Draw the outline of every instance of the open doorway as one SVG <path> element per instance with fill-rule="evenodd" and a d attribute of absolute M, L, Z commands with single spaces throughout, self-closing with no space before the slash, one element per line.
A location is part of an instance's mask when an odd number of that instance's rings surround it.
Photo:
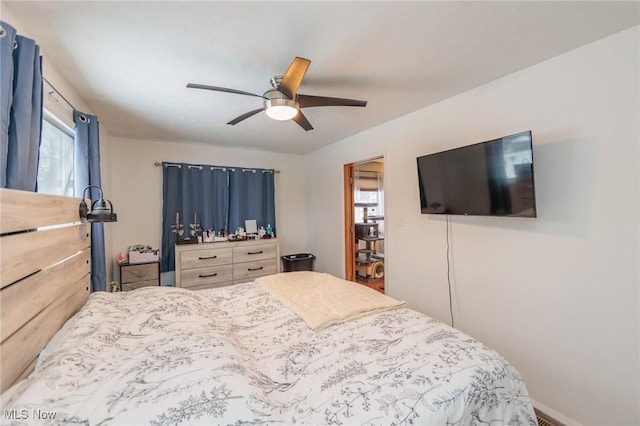
<path fill-rule="evenodd" d="M 361 162 L 344 165 L 345 229 L 345 277 L 349 280 L 365 285 L 384 293 L 385 268 L 384 264 L 385 250 L 384 239 L 385 235 L 384 218 L 384 158 L 382 157 Z"/>

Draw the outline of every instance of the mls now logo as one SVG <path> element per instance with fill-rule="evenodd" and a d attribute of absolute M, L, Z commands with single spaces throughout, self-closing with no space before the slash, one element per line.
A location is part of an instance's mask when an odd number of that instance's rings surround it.
<path fill-rule="evenodd" d="M 20 410 L 16 409 L 11 409 L 9 410 L 5 409 L 4 412 L 4 419 L 9 420 L 25 420 L 29 418 L 29 414 L 28 410 L 24 409 Z"/>
<path fill-rule="evenodd" d="M 55 419 L 57 413 L 53 411 L 44 411 L 36 409 L 30 411 L 26 409 L 5 409 L 3 414 L 5 420 L 26 420 L 30 418 L 40 420 L 51 420 Z"/>

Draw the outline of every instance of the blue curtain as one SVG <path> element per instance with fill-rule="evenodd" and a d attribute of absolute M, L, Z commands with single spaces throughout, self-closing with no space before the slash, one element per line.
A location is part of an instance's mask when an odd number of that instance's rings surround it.
<path fill-rule="evenodd" d="M 163 167 L 163 226 L 161 272 L 167 272 L 175 269 L 175 256 L 174 247 L 179 235 L 174 231 L 176 220 L 182 226 L 182 233 L 181 238 L 197 238 L 191 235 L 191 231 L 210 229 L 216 231 L 227 228 L 228 204 L 229 196 L 228 183 L 229 169 L 221 167 L 189 164 L 183 163 L 177 164 L 164 162 Z M 196 223 L 199 224 L 198 230 L 191 226 Z"/>
<path fill-rule="evenodd" d="M 275 192 L 274 171 L 262 169 L 247 169 L 235 168 L 230 171 L 229 186 L 229 219 L 228 230 L 233 231 L 238 227 L 245 228 L 245 220 L 250 219 L 256 219 L 258 228 L 262 226 L 266 229 L 269 224 L 272 228 L 275 235 L 276 231 L 275 214 Z"/>
<path fill-rule="evenodd" d="M 99 139 L 99 124 L 96 116 L 74 110 L 73 115 L 75 126 L 75 142 L 74 159 L 75 181 L 75 195 L 82 198 L 84 189 L 89 185 L 101 186 Z M 91 252 L 92 268 L 91 275 L 92 291 L 106 291 L 106 266 L 103 223 L 92 223 L 91 244 Z M 87 193 L 92 202 L 99 198 L 99 192 L 92 187 Z"/>
<path fill-rule="evenodd" d="M 0 187 L 31 191 L 35 191 L 37 187 L 37 176 L 42 124 L 43 97 L 42 62 L 38 46 L 34 40 L 18 35 L 15 29 L 4 22 L 0 20 L 0 127 Z"/>

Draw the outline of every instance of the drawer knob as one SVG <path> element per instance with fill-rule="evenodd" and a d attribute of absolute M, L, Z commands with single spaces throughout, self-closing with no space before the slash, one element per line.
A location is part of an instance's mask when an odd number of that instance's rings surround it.
<path fill-rule="evenodd" d="M 261 251 L 249 252 L 246 253 L 249 255 L 262 254 L 263 252 L 263 250 L 259 250 Z"/>
<path fill-rule="evenodd" d="M 259 266 L 261 267 L 253 268 L 249 268 L 246 270 L 251 271 L 255 271 L 262 270 L 263 268 L 263 266 Z"/>
<path fill-rule="evenodd" d="M 216 259 L 217 257 L 217 255 L 213 255 L 215 256 L 201 257 L 197 258 L 200 260 Z"/>
<path fill-rule="evenodd" d="M 214 274 L 207 274 L 203 275 L 203 274 L 198 275 L 199 278 L 203 278 L 214 277 L 218 275 L 217 273 L 212 273 Z"/>

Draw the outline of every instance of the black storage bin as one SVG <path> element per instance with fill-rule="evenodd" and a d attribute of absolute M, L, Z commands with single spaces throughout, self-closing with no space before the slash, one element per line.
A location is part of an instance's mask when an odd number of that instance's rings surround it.
<path fill-rule="evenodd" d="M 315 257 L 313 254 L 305 253 L 301 253 L 289 255 L 281 256 L 282 264 L 282 272 L 305 271 L 313 271 L 313 265 Z"/>

